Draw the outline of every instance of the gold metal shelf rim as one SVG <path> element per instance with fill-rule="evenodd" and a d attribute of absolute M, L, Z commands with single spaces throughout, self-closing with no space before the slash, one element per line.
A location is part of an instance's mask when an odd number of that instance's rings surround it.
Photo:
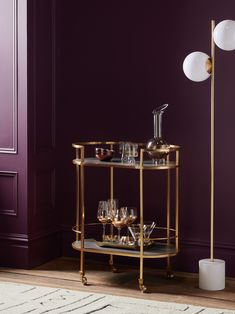
<path fill-rule="evenodd" d="M 108 255 L 110 254 L 118 256 L 122 256 L 140 258 L 141 254 L 141 252 L 136 250 L 137 251 L 134 251 L 126 249 L 117 249 L 105 247 L 98 247 L 98 245 L 97 244 L 97 248 L 81 248 L 80 241 L 75 241 L 72 243 L 72 247 L 76 250 L 90 253 L 94 253 Z M 145 260 L 145 258 L 151 259 L 160 258 L 165 258 L 171 256 L 175 256 L 178 254 L 178 250 L 173 246 L 171 247 L 172 251 L 164 252 L 159 251 L 153 252 L 149 249 L 145 251 L 144 251 L 142 256 Z M 165 247 L 170 247 L 166 245 Z M 86 244 L 86 239 L 85 242 Z M 94 243 L 95 245 L 95 240 Z"/>
<path fill-rule="evenodd" d="M 77 148 L 79 149 L 85 146 L 86 145 L 118 145 L 124 142 L 122 141 L 88 141 L 86 142 L 81 142 L 73 143 L 72 146 L 73 148 Z M 180 149 L 180 147 L 179 145 L 175 145 L 171 144 L 170 146 L 169 144 L 169 150 L 172 151 L 172 152 Z M 138 142 L 134 142 L 139 145 L 140 148 L 143 148 L 145 152 L 152 151 L 145 148 L 146 146 L 146 144 Z M 165 148 L 159 148 L 153 151 L 161 152 L 164 152 L 165 150 Z"/>
<path fill-rule="evenodd" d="M 91 226 L 100 225 L 101 227 L 102 223 L 100 222 L 94 222 L 90 223 L 85 223 L 84 226 Z M 82 226 L 82 224 L 78 224 L 80 225 L 74 225 L 72 228 L 73 231 L 77 230 L 78 228 Z M 154 229 L 167 230 L 167 227 L 155 226 Z M 177 230 L 174 228 L 169 228 L 169 230 L 174 232 Z M 112 224 L 109 222 L 105 224 L 110 225 Z"/>
<path fill-rule="evenodd" d="M 154 241 L 172 240 L 173 240 L 179 237 L 176 235 L 172 236 L 166 237 L 151 237 L 150 239 Z M 79 225 L 79 226 L 76 225 L 72 227 L 72 231 L 78 234 L 81 234 L 81 227 L 83 226 Z M 96 223 L 90 223 L 84 224 L 84 227 L 89 226 L 96 226 L 101 225 L 103 224 L 98 222 Z M 165 230 L 167 231 L 167 227 L 161 227 L 157 226 L 153 228 L 157 230 Z M 168 230 L 171 232 L 176 233 L 176 229 L 172 228 L 169 228 Z M 106 224 L 110 224 L 112 223 L 108 223 Z"/>
<path fill-rule="evenodd" d="M 119 161 L 99 161 L 98 159 L 94 158 L 86 158 L 83 160 L 79 159 L 75 159 L 73 160 L 73 164 L 77 165 L 81 165 L 93 167 L 111 167 L 111 166 L 115 168 L 134 169 L 139 170 L 141 166 L 139 161 L 138 161 L 134 164 L 122 163 Z M 181 165 L 174 163 L 176 162 L 168 162 L 165 164 L 160 165 L 156 165 L 146 161 L 144 161 L 143 164 L 143 169 L 148 170 L 163 170 L 179 168 L 180 166 Z"/>

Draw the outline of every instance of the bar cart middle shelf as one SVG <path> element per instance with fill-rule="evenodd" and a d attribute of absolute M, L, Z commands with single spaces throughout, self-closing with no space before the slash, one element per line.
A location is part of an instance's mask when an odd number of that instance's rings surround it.
<path fill-rule="evenodd" d="M 140 262 L 140 267 L 138 283 L 141 291 L 146 293 L 147 289 L 144 283 L 144 259 L 163 258 L 167 258 L 167 278 L 173 278 L 170 258 L 177 255 L 179 251 L 179 156 L 180 147 L 176 145 L 169 145 L 165 164 L 155 165 L 147 156 L 148 151 L 142 143 L 138 143 L 139 151 L 139 160 L 136 160 L 135 164 L 122 163 L 120 158 L 114 158 L 110 161 L 101 161 L 96 158 L 85 156 L 85 149 L 92 146 L 94 153 L 94 148 L 101 145 L 113 149 L 119 146 L 121 142 L 101 141 L 103 142 L 82 142 L 71 144 L 76 152 L 76 158 L 72 161 L 76 168 L 76 224 L 72 229 L 76 235 L 76 240 L 72 243 L 72 247 L 76 250 L 80 251 L 80 274 L 82 283 L 87 285 L 87 279 L 85 276 L 84 252 L 110 255 L 109 264 L 114 271 L 113 256 L 124 256 L 138 258 Z M 110 247 L 100 246 L 98 241 L 94 239 L 85 237 L 87 228 L 99 225 L 99 223 L 95 223 L 85 224 L 84 177 L 84 167 L 102 167 L 109 168 L 110 184 L 109 189 L 110 199 L 114 199 L 114 169 L 121 168 L 139 171 L 139 209 L 140 231 L 140 241 L 139 248 L 134 250 L 123 248 Z M 155 244 L 152 247 L 145 249 L 143 237 L 144 211 L 143 175 L 145 170 L 160 171 L 166 171 L 166 227 L 155 226 L 155 237 L 151 237 L 151 241 Z M 171 221 L 171 179 L 173 170 L 175 173 L 175 182 L 174 195 L 175 199 L 174 210 L 174 222 Z M 158 149 L 155 152 L 163 153 L 164 149 Z"/>

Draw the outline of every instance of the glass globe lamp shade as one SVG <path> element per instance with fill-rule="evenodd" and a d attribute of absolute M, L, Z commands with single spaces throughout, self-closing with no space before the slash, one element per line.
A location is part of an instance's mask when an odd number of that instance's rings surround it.
<path fill-rule="evenodd" d="M 213 34 L 214 41 L 217 46 L 223 50 L 230 51 L 235 49 L 235 21 L 231 20 L 225 20 L 216 25 Z"/>
<path fill-rule="evenodd" d="M 208 64 L 210 64 L 210 57 L 206 54 L 202 52 L 197 51 L 189 54 L 185 59 L 183 63 L 183 70 L 187 78 L 191 80 L 196 82 L 200 82 L 205 80 L 210 76 L 210 72 L 208 69 Z"/>

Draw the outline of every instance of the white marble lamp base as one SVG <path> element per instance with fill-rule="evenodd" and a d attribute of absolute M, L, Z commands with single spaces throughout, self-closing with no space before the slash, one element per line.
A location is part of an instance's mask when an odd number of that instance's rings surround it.
<path fill-rule="evenodd" d="M 224 260 L 216 259 L 213 260 L 209 259 L 203 259 L 199 261 L 199 288 L 201 289 L 214 291 L 223 290 L 225 287 L 225 262 Z"/>

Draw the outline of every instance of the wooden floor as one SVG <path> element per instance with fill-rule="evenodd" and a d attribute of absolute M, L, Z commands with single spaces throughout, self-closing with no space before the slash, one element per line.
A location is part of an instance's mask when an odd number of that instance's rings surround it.
<path fill-rule="evenodd" d="M 175 273 L 175 278 L 170 280 L 166 278 L 165 273 L 161 270 L 145 269 L 145 283 L 150 293 L 141 293 L 138 288 L 137 282 L 138 276 L 138 268 L 131 269 L 124 266 L 120 266 L 117 273 L 112 273 L 107 264 L 99 262 L 89 262 L 87 265 L 86 276 L 88 280 L 88 286 L 83 286 L 80 281 L 80 277 L 78 272 L 79 266 L 78 260 L 69 258 L 59 258 L 34 269 L 30 270 L 0 268 L 0 280 L 29 284 L 33 284 L 77 290 L 118 295 L 128 296 L 153 300 L 186 303 L 194 305 L 198 305 L 235 310 L 235 279 L 229 278 L 226 282 L 226 289 L 222 291 L 211 292 L 202 290 L 198 288 L 198 275 L 186 273 Z"/>

